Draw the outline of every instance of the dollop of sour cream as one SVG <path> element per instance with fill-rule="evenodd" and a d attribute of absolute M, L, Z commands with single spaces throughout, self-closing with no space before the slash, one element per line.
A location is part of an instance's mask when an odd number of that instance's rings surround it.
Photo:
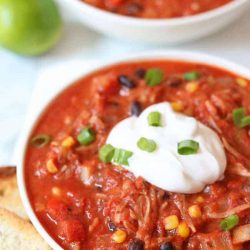
<path fill-rule="evenodd" d="M 153 105 L 144 110 L 139 117 L 133 116 L 123 120 L 112 129 L 107 139 L 107 142 L 117 148 L 122 148 L 134 153 L 128 160 L 129 166 L 122 166 L 133 173 L 136 177 L 140 176 L 152 184 L 167 191 L 182 193 L 194 193 L 202 191 L 205 186 L 223 178 L 226 165 L 226 155 L 222 144 L 217 134 L 212 130 L 195 119 L 173 111 L 169 103 L 165 102 Z M 196 154 L 186 155 L 180 155 L 178 152 L 178 143 L 184 140 L 193 140 L 199 143 L 199 149 Z M 157 149 L 153 152 L 142 151 L 137 145 L 138 140 L 142 137 L 153 140 L 157 145 Z M 149 126 L 147 118 L 150 112 L 161 112 L 161 126 L 157 127 Z"/>

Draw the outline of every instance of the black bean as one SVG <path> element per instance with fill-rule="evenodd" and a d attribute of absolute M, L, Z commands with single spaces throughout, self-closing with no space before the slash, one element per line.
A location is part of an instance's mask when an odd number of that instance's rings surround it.
<path fill-rule="evenodd" d="M 172 76 L 174 77 L 170 77 L 167 81 L 167 84 L 171 87 L 177 87 L 182 84 L 183 80 L 182 78 L 176 76 Z"/>
<path fill-rule="evenodd" d="M 134 116 L 139 116 L 142 111 L 142 109 L 141 104 L 137 101 L 133 101 L 130 108 L 130 114 Z"/>
<path fill-rule="evenodd" d="M 131 240 L 130 245 L 129 243 L 129 248 L 127 249 L 132 250 L 143 250 L 144 248 L 144 242 L 142 240 L 138 239 L 134 238 L 136 239 Z"/>
<path fill-rule="evenodd" d="M 120 75 L 118 78 L 119 83 L 123 86 L 128 88 L 131 89 L 135 87 L 135 85 L 134 81 L 129 78 L 128 76 L 124 75 Z"/>
<path fill-rule="evenodd" d="M 146 71 L 145 69 L 140 68 L 136 70 L 135 73 L 136 77 L 141 78 L 139 79 L 143 79 L 145 77 Z"/>
<path fill-rule="evenodd" d="M 170 242 L 166 242 L 164 243 L 160 246 L 160 250 L 174 250 L 175 249 L 172 243 Z"/>
<path fill-rule="evenodd" d="M 115 224 L 110 220 L 108 220 L 107 224 L 109 231 L 113 232 L 116 231 L 117 228 Z"/>

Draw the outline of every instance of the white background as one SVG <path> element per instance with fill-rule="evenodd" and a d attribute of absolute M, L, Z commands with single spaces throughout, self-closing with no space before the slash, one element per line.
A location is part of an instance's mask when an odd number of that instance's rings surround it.
<path fill-rule="evenodd" d="M 239 20 L 224 30 L 207 38 L 181 45 L 175 46 L 148 46 L 121 41 L 105 37 L 87 29 L 71 17 L 72 15 L 67 11 L 65 14 L 64 34 L 58 45 L 46 55 L 35 58 L 29 58 L 21 57 L 0 49 L 0 164 L 7 164 L 11 163 L 11 158 L 14 146 L 21 131 L 21 127 L 27 110 L 36 81 L 39 70 L 59 62 L 61 63 L 73 59 L 100 60 L 120 56 L 139 51 L 143 51 L 153 49 L 179 49 L 200 51 L 226 58 L 246 66 L 250 68 L 250 14 L 248 13 L 240 18 Z"/>

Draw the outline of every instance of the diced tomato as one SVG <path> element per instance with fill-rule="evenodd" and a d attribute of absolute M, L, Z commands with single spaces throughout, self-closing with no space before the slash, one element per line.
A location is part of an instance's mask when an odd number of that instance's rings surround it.
<path fill-rule="evenodd" d="M 51 218 L 57 221 L 59 221 L 66 218 L 68 215 L 69 211 L 67 205 L 63 202 L 58 199 L 54 198 L 53 198 L 49 200 L 47 204 L 47 212 Z"/>
<path fill-rule="evenodd" d="M 84 228 L 81 222 L 77 219 L 69 219 L 67 220 L 61 221 L 58 226 L 58 231 L 61 237 L 62 237 L 68 242 L 82 241 L 85 237 L 85 233 Z"/>
<path fill-rule="evenodd" d="M 109 73 L 104 75 L 95 77 L 93 80 L 94 86 L 98 92 L 106 96 L 111 95 L 118 93 L 118 92 L 120 88 L 117 78 L 117 76 L 113 73 Z"/>

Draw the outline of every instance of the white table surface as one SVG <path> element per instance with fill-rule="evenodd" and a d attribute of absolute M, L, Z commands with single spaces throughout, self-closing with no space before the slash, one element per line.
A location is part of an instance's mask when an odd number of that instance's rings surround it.
<path fill-rule="evenodd" d="M 138 51 L 142 51 L 156 49 L 179 49 L 200 51 L 226 58 L 246 66 L 250 68 L 250 14 L 248 13 L 240 18 L 239 20 L 226 29 L 206 38 L 200 40 L 177 46 L 148 46 L 115 40 L 105 37 L 90 30 L 82 26 L 81 24 L 69 17 L 71 15 L 67 10 L 63 37 L 57 46 L 47 54 L 36 58 L 27 58 L 18 56 L 0 48 L 0 165 L 12 163 L 12 153 L 19 134 L 22 133 L 21 129 L 36 81 L 39 70 L 59 62 L 78 59 L 90 60 L 101 60 L 124 55 Z"/>

